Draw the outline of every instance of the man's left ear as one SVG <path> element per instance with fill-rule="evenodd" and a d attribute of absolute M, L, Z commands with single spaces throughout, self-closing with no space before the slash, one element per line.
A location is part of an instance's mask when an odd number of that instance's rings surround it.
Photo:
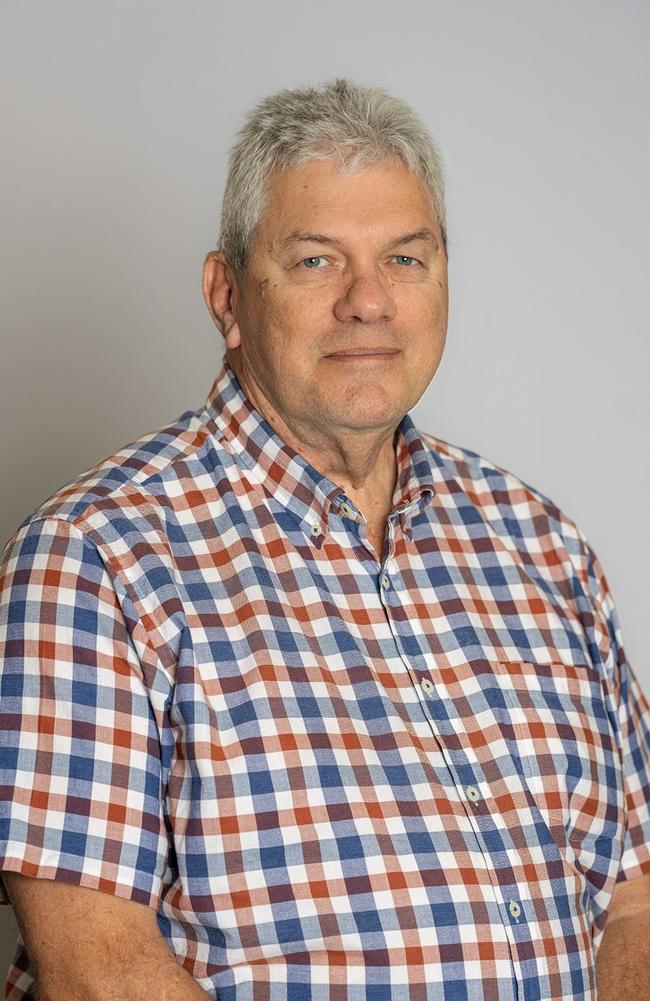
<path fill-rule="evenodd" d="M 227 349 L 232 350 L 240 346 L 240 334 L 239 327 L 233 311 L 233 303 L 234 275 L 232 267 L 222 253 L 213 250 L 206 256 L 203 272 L 203 293 L 206 304 L 215 324 L 225 338 Z"/>

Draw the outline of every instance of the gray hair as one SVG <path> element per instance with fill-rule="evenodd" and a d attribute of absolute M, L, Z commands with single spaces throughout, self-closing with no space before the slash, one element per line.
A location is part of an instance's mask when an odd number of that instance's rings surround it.
<path fill-rule="evenodd" d="M 248 115 L 230 154 L 229 169 L 223 201 L 219 248 L 237 270 L 245 269 L 252 236 L 265 211 L 266 185 L 272 172 L 294 168 L 311 160 L 339 160 L 342 168 L 350 170 L 361 169 L 391 158 L 398 158 L 420 179 L 428 191 L 446 244 L 446 227 L 443 172 L 441 158 L 426 127 L 408 105 L 379 88 L 362 87 L 344 79 L 337 79 L 318 88 L 284 90 L 261 101 Z"/>

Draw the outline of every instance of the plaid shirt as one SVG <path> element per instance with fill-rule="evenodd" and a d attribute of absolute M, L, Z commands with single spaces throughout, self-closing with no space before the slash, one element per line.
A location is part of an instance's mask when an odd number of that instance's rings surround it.
<path fill-rule="evenodd" d="M 367 545 L 362 514 L 342 490 L 287 447 L 253 409 L 226 367 L 203 408 L 125 449 L 58 492 L 23 524 L 6 548 L 3 565 L 0 853 L 4 869 L 93 888 L 156 908 L 159 929 L 181 964 L 218 1001 L 595 1001 L 595 956 L 615 882 L 650 872 L 650 738 L 647 706 L 623 654 L 612 601 L 598 563 L 578 530 L 546 498 L 480 457 L 418 433 L 407 415 L 396 434 L 398 476 L 381 565 Z M 33 997 L 26 957 L 21 947 L 6 988 L 11 1000 Z"/>

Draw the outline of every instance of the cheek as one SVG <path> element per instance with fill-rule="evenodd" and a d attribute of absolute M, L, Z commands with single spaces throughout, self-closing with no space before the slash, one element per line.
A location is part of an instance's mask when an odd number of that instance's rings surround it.
<path fill-rule="evenodd" d="M 306 312 L 320 311 L 325 314 L 335 300 L 337 295 L 333 282 L 312 280 L 309 284 L 291 284 L 277 289 L 277 301 L 288 314 L 295 315 L 302 315 Z"/>
<path fill-rule="evenodd" d="M 403 328 L 419 338 L 429 340 L 433 334 L 438 335 L 445 332 L 447 317 L 447 301 L 446 288 L 440 288 L 437 280 L 434 286 L 419 287 L 415 290 L 402 288 L 397 296 L 397 314 L 398 320 Z"/>
<path fill-rule="evenodd" d="M 278 289 L 277 294 L 269 298 L 266 317 L 276 336 L 285 344 L 306 348 L 331 328 L 335 298 L 331 287 L 314 287 L 307 288 L 288 289 Z"/>

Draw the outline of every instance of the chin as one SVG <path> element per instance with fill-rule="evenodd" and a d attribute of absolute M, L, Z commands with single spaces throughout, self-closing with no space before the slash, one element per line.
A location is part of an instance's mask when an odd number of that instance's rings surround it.
<path fill-rule="evenodd" d="M 402 398 L 401 394 L 389 392 L 385 386 L 362 386 L 352 386 L 346 395 L 342 405 L 345 416 L 345 423 L 352 427 L 363 429 L 380 428 L 398 424 L 406 412 L 408 408 L 401 406 Z M 340 421 L 341 415 L 339 407 L 337 415 Z"/>

